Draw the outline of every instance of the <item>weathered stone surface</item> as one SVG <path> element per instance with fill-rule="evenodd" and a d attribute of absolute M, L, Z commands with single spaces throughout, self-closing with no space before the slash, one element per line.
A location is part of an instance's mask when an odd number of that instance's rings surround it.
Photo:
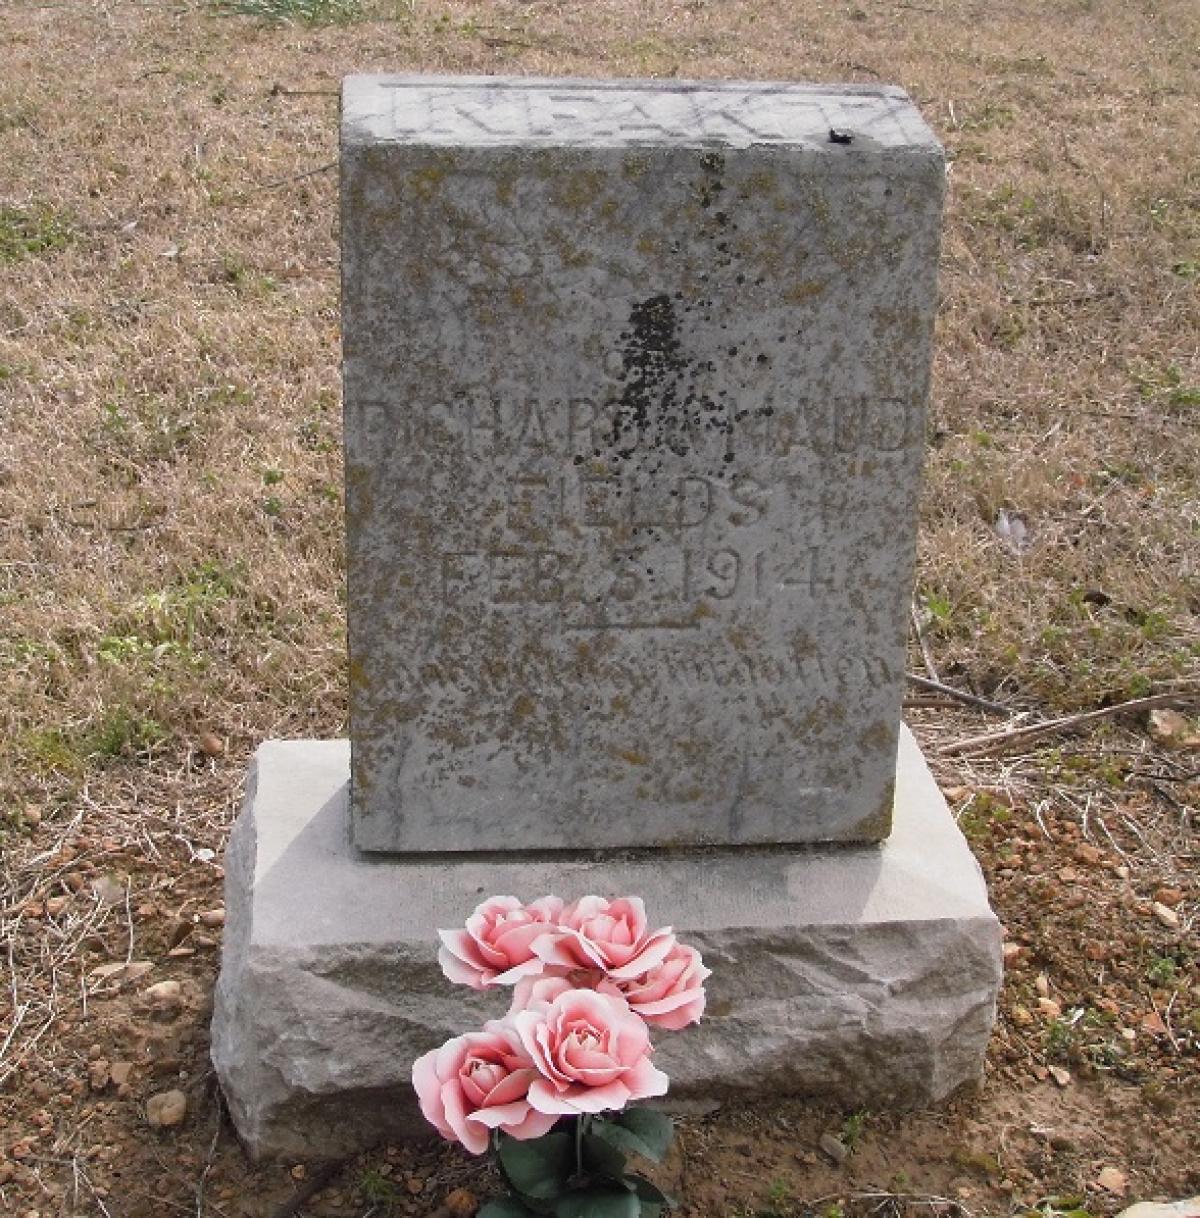
<path fill-rule="evenodd" d="M 1127 1208 L 1119 1214 L 1117 1218 L 1200 1218 L 1200 1196 L 1172 1202 L 1141 1202 Z"/>
<path fill-rule="evenodd" d="M 354 837 L 362 849 L 423 852 L 875 840 L 886 836 L 892 802 L 943 181 L 943 151 L 899 89 L 356 77 L 345 82 L 342 167 L 346 442 Z"/>
<path fill-rule="evenodd" d="M 701 1024 L 682 1033 L 657 1033 L 657 1062 L 672 1076 L 671 1102 L 712 1102 L 728 1097 L 809 1093 L 850 1105 L 918 1104 L 934 1101 L 980 1076 L 1000 978 L 1000 936 L 981 875 L 907 731 L 901 734 L 894 833 L 883 846 L 659 852 L 590 860 L 381 860 L 360 854 L 348 843 L 348 749 L 345 741 L 269 743 L 262 746 L 226 859 L 228 919 L 213 1031 L 213 1058 L 234 1120 L 253 1154 L 327 1155 L 426 1132 L 408 1083 L 411 1063 L 421 1052 L 504 1012 L 508 993 L 477 994 L 445 982 L 435 960 L 435 928 L 459 925 L 486 895 L 644 894 L 653 917 L 701 949 L 711 969 L 709 1010 Z"/>

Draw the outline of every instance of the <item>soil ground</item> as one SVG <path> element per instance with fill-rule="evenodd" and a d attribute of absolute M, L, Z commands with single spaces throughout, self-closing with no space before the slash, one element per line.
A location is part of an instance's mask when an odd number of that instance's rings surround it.
<path fill-rule="evenodd" d="M 1188 0 L 850 3 L 425 0 L 243 0 L 236 4 L 9 0 L 0 10 L 0 848 L 0 1211 L 22 1215 L 235 1216 L 468 1213 L 493 1184 L 478 1164 L 440 1146 L 386 1147 L 347 1164 L 249 1164 L 223 1117 L 207 1056 L 207 1027 L 221 936 L 221 855 L 251 750 L 264 738 L 345 732 L 335 173 L 337 82 L 347 72 L 373 70 L 892 81 L 907 86 L 952 155 L 911 665 L 914 673 L 986 698 L 990 711 L 914 686 L 909 717 L 982 864 L 1007 935 L 1007 978 L 983 1087 L 932 1113 L 835 1112 L 813 1097 L 687 1120 L 667 1175 L 688 1216 L 1110 1214 L 1132 1199 L 1200 1193 L 1200 972 L 1197 924 L 1200 380 L 1200 10 Z M 976 735 L 1147 698 L 1171 696 L 1178 719 L 1146 706 L 996 745 L 954 746 Z M 150 1128 L 146 1101 L 171 1088 L 187 1096 L 181 1125 Z M 850 1151 L 839 1164 L 819 1144 L 825 1134 Z"/>

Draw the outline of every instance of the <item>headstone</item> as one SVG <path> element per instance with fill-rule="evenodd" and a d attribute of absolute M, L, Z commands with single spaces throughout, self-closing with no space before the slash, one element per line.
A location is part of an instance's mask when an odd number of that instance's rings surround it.
<path fill-rule="evenodd" d="M 880 841 L 891 823 L 944 173 L 942 149 L 903 92 L 892 88 L 389 77 L 349 78 L 343 112 L 343 300 L 354 841 L 370 851 L 437 852 Z"/>
<path fill-rule="evenodd" d="M 212 1056 L 234 1123 L 253 1156 L 333 1157 L 426 1131 L 409 1078 L 414 1058 L 505 1007 L 507 994 L 453 992 L 435 963 L 437 928 L 457 926 L 488 895 L 640 895 L 712 968 L 705 1021 L 656 1045 L 676 1106 L 806 1093 L 849 1108 L 933 1103 L 981 1076 L 1001 976 L 1000 931 L 980 872 L 899 712 L 942 184 L 942 152 L 903 94 L 893 89 L 364 77 L 345 82 L 343 141 L 344 318 L 352 739 L 264 742 L 225 856 L 227 918 L 212 1029 Z"/>

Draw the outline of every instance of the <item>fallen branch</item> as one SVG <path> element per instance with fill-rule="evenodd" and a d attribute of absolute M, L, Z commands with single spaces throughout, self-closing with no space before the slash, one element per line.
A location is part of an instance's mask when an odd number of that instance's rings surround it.
<path fill-rule="evenodd" d="M 1014 713 L 1011 708 L 946 685 L 936 680 L 915 674 L 909 672 L 907 679 L 919 688 L 942 694 L 959 702 L 999 715 L 1009 716 Z"/>
<path fill-rule="evenodd" d="M 1200 700 L 1196 693 L 1165 693 L 1131 700 L 1095 710 L 1071 715 L 1039 723 L 976 736 L 948 744 L 936 750 L 938 756 L 948 756 L 969 753 L 979 754 L 1000 751 L 1014 744 L 1018 744 L 1127 712 L 1142 712 L 1157 708 L 1183 705 Z"/>

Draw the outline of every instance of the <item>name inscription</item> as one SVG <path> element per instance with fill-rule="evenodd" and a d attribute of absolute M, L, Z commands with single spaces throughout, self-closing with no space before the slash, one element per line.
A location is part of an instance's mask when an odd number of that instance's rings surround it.
<path fill-rule="evenodd" d="M 434 466 L 459 471 L 458 492 L 475 498 L 467 516 L 475 536 L 436 549 L 413 580 L 435 588 L 447 610 L 477 605 L 502 613 L 513 609 L 554 608 L 565 631 L 697 630 L 722 606 L 768 606 L 780 600 L 799 608 L 844 596 L 851 584 L 883 597 L 891 583 L 890 571 L 872 571 L 870 552 L 845 540 L 832 552 L 820 543 L 829 528 L 843 533 L 864 486 L 854 473 L 909 451 L 919 416 L 915 405 L 898 400 L 850 396 L 778 407 L 768 403 L 743 405 L 730 419 L 730 430 L 683 426 L 664 435 L 662 421 L 624 424 L 617 403 L 579 398 L 512 402 L 482 391 L 404 413 L 377 401 L 358 402 L 355 430 L 369 469 L 383 486 L 424 485 L 430 470 L 413 456 L 434 454 Z"/>
<path fill-rule="evenodd" d="M 920 402 L 887 396 L 835 395 L 819 399 L 793 398 L 786 401 L 771 393 L 741 393 L 733 404 L 697 392 L 689 405 L 665 418 L 651 419 L 628 411 L 620 394 L 599 398 L 583 397 L 512 400 L 481 390 L 415 409 L 398 410 L 381 401 L 367 400 L 354 404 L 366 451 L 377 456 L 449 435 L 471 458 L 556 456 L 581 464 L 591 458 L 658 448 L 679 456 L 723 457 L 727 454 L 786 457 L 807 453 L 824 457 L 901 452 L 919 438 Z"/>

